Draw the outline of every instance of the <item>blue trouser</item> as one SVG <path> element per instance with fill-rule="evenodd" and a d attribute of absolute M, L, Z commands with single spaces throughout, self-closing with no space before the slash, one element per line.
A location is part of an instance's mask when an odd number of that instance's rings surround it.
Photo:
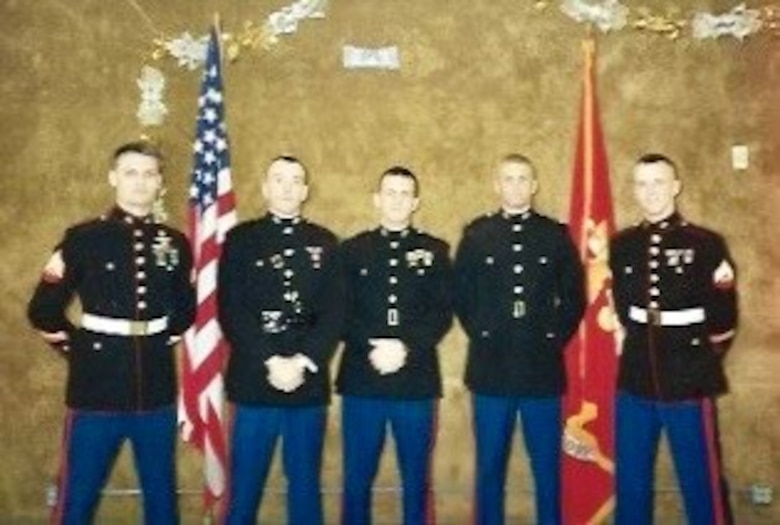
<path fill-rule="evenodd" d="M 476 484 L 475 525 L 490 525 L 503 524 L 505 515 L 505 488 L 511 442 L 519 412 L 521 421 L 524 440 L 534 478 L 537 523 L 541 525 L 557 525 L 561 523 L 560 486 L 561 436 L 561 398 L 499 397 L 474 394 L 473 398 L 474 426 L 476 445 Z"/>
<path fill-rule="evenodd" d="M 725 482 L 720 472 L 720 454 L 715 403 L 709 398 L 677 402 L 659 402 L 634 396 L 622 392 L 617 395 L 616 418 L 616 525 L 650 525 L 653 521 L 653 483 L 655 464 L 661 430 L 665 428 L 669 446 L 683 497 L 688 523 L 692 525 L 707 525 L 732 523 Z"/>
<path fill-rule="evenodd" d="M 173 406 L 147 412 L 101 412 L 68 410 L 63 441 L 64 459 L 61 472 L 58 499 L 52 519 L 53 523 L 68 525 L 83 525 L 93 522 L 101 490 L 107 479 L 122 445 L 127 438 L 132 445 L 135 463 L 143 495 L 144 521 L 148 524 L 178 524 L 175 467 L 176 415 Z"/>
<path fill-rule="evenodd" d="M 431 399 L 423 400 L 397 400 L 344 396 L 342 414 L 344 477 L 344 496 L 342 508 L 342 524 L 347 525 L 369 525 L 371 521 L 371 491 L 378 469 L 388 424 L 392 430 L 396 444 L 398 463 L 403 489 L 403 524 L 408 525 L 419 525 L 431 522 L 433 510 L 433 501 L 431 497 L 431 459 L 435 436 L 435 415 L 437 402 Z"/>
<path fill-rule="evenodd" d="M 277 441 L 281 437 L 283 442 L 282 459 L 283 467 L 288 483 L 287 494 L 288 524 L 293 525 L 318 525 L 323 523 L 323 513 L 320 486 L 320 479 L 326 418 L 326 407 L 322 405 L 301 407 L 258 407 L 236 404 L 231 440 L 230 479 L 230 489 L 226 520 L 227 525 L 254 525 Z"/>

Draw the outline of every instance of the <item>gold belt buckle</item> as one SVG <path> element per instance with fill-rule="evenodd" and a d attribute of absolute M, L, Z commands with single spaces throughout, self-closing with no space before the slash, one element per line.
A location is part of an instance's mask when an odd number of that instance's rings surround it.
<path fill-rule="evenodd" d="M 148 322 L 144 321 L 129 321 L 130 325 L 130 336 L 144 336 L 148 334 Z"/>
<path fill-rule="evenodd" d="M 656 308 L 648 308 L 647 311 L 648 324 L 656 326 L 661 326 L 661 311 Z"/>
<path fill-rule="evenodd" d="M 519 319 L 525 316 L 526 312 L 526 306 L 525 302 L 521 300 L 518 300 L 513 302 L 513 312 L 512 314 L 515 319 Z"/>

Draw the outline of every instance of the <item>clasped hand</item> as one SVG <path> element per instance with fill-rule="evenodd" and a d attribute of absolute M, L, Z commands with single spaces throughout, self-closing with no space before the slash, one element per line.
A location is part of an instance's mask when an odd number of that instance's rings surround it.
<path fill-rule="evenodd" d="M 267 378 L 268 382 L 276 389 L 286 393 L 290 393 L 298 389 L 305 381 L 305 370 L 315 374 L 319 369 L 314 362 L 308 357 L 300 353 L 293 356 L 285 356 L 275 355 L 264 362 L 268 371 Z"/>
<path fill-rule="evenodd" d="M 395 373 L 405 366 L 408 351 L 404 344 L 400 339 L 394 338 L 373 338 L 368 340 L 372 347 L 368 356 L 372 365 L 381 375 L 385 375 Z"/>

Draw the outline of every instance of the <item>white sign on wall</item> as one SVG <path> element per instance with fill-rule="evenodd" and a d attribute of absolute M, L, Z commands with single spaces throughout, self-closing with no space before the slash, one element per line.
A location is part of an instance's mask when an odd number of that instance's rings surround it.
<path fill-rule="evenodd" d="M 378 48 L 370 48 L 345 45 L 342 52 L 342 58 L 343 66 L 348 69 L 381 69 L 396 70 L 400 69 L 400 54 L 397 46 L 390 46 Z"/>

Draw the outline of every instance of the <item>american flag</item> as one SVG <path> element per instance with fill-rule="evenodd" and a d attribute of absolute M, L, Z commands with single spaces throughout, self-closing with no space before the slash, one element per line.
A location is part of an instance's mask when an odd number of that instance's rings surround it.
<path fill-rule="evenodd" d="M 217 267 L 225 234 L 236 222 L 235 198 L 232 186 L 227 132 L 226 132 L 218 31 L 212 30 L 198 103 L 197 132 L 193 147 L 194 155 L 191 179 L 188 230 L 194 253 L 194 266 L 198 303 L 195 324 L 185 333 L 179 416 L 183 439 L 195 445 L 204 455 L 204 504 L 207 512 L 211 511 L 215 502 L 224 494 L 226 485 L 226 444 L 223 416 L 224 393 L 222 372 L 228 349 L 217 320 L 217 300 L 216 295 Z"/>

